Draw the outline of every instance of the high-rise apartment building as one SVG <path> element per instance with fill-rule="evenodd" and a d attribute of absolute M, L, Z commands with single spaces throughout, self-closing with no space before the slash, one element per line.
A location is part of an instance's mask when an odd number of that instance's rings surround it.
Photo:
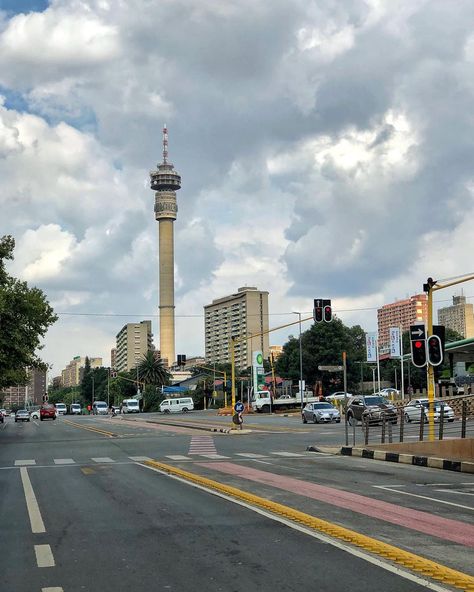
<path fill-rule="evenodd" d="M 86 357 L 80 356 L 75 356 L 61 372 L 61 383 L 63 387 L 71 387 L 78 386 L 81 382 L 86 361 Z M 91 368 L 103 367 L 103 361 L 101 357 L 88 357 Z"/>
<path fill-rule="evenodd" d="M 125 325 L 116 336 L 116 350 L 115 369 L 118 371 L 128 371 L 136 367 L 142 357 L 150 350 L 154 350 L 152 330 L 152 324 L 150 320 L 145 320 L 138 323 L 130 323 Z"/>
<path fill-rule="evenodd" d="M 116 367 L 116 360 L 117 350 L 116 348 L 112 348 L 111 351 L 111 363 L 110 367 L 113 369 L 117 368 Z"/>
<path fill-rule="evenodd" d="M 39 369 L 32 369 L 28 371 L 29 379 L 28 385 L 24 386 L 20 386 L 18 385 L 9 387 L 3 390 L 2 395 L 3 401 L 2 405 L 8 408 L 21 406 L 24 407 L 31 405 L 40 405 L 46 392 L 46 371 Z"/>
<path fill-rule="evenodd" d="M 466 297 L 462 295 L 453 296 L 453 305 L 438 309 L 438 323 L 461 334 L 465 338 L 470 338 L 474 337 L 474 304 L 466 304 Z"/>
<path fill-rule="evenodd" d="M 389 346 L 390 339 L 389 334 L 390 327 L 400 327 L 403 333 L 409 330 L 410 325 L 422 322 L 427 322 L 428 316 L 428 303 L 426 294 L 417 294 L 406 299 L 397 301 L 383 306 L 377 311 L 378 321 L 378 333 L 379 345 L 382 349 Z"/>
<path fill-rule="evenodd" d="M 268 307 L 268 292 L 259 290 L 255 287 L 240 287 L 236 293 L 214 300 L 211 304 L 204 306 L 205 318 L 205 356 L 208 363 L 223 363 L 230 362 L 230 349 L 229 342 L 232 337 L 239 339 L 250 335 L 268 331 L 269 326 Z M 235 343 L 235 363 L 237 368 L 246 368 L 252 364 L 252 351 L 262 351 L 265 358 L 269 357 L 269 341 L 268 333 L 248 340 Z"/>

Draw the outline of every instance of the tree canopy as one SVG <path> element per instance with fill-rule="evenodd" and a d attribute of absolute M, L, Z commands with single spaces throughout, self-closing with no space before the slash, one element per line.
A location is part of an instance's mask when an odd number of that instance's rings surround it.
<path fill-rule="evenodd" d="M 46 364 L 42 361 L 37 352 L 42 348 L 41 339 L 46 334 L 47 330 L 58 318 L 49 304 L 44 293 L 36 287 L 29 288 L 27 283 L 19 280 L 8 274 L 5 264 L 7 260 L 12 260 L 15 242 L 12 236 L 3 236 L 0 241 L 0 389 L 13 385 L 22 385 L 28 382 L 27 368 L 46 368 Z"/>

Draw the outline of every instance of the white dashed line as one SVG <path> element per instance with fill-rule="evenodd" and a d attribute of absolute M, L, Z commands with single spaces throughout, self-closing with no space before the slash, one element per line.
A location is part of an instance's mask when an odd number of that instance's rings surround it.
<path fill-rule="evenodd" d="M 54 463 L 57 465 L 62 465 L 75 464 L 75 462 L 73 459 L 69 458 L 61 458 L 59 459 L 53 459 Z"/>
<path fill-rule="evenodd" d="M 217 460 L 220 459 L 226 459 L 230 458 L 230 457 L 217 454 L 202 454 L 202 452 L 199 456 L 205 457 L 205 458 Z"/>
<path fill-rule="evenodd" d="M 152 460 L 150 457 L 144 456 L 129 456 L 128 458 L 133 461 L 138 462 L 140 462 Z"/>
<path fill-rule="evenodd" d="M 91 460 L 97 463 L 114 463 L 115 461 L 109 457 L 98 457 L 96 458 L 91 458 Z"/>
<path fill-rule="evenodd" d="M 294 453 L 289 452 L 285 452 L 281 451 L 282 452 L 271 452 L 271 454 L 284 457 L 302 457 L 306 455 Z"/>
<path fill-rule="evenodd" d="M 169 460 L 174 460 L 178 461 L 181 460 L 185 460 L 187 461 L 192 460 L 189 457 L 181 455 L 168 455 L 165 457 L 171 459 Z"/>
<path fill-rule="evenodd" d="M 36 555 L 37 565 L 39 568 L 46 567 L 54 567 L 55 563 L 51 548 L 47 543 L 42 545 L 34 545 L 35 553 Z"/>
<path fill-rule="evenodd" d="M 64 592 L 64 591 L 62 587 L 48 587 L 46 588 L 42 588 L 42 592 Z"/>
<path fill-rule="evenodd" d="M 42 533 L 46 532 L 35 494 L 34 493 L 28 473 L 26 468 L 21 468 L 20 473 L 24 491 L 31 527 L 33 533 Z"/>
<path fill-rule="evenodd" d="M 15 466 L 29 466 L 36 465 L 36 460 L 15 460 Z"/>

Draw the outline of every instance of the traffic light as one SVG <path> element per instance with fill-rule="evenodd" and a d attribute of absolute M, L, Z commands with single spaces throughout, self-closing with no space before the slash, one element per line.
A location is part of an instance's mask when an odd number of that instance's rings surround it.
<path fill-rule="evenodd" d="M 332 308 L 330 305 L 326 305 L 324 308 L 324 321 L 327 322 L 331 322 L 332 318 Z"/>
<path fill-rule="evenodd" d="M 416 339 L 411 341 L 411 353 L 412 361 L 413 365 L 420 368 L 426 366 L 427 362 L 427 346 L 426 339 Z"/>
<path fill-rule="evenodd" d="M 315 307 L 313 311 L 313 314 L 314 320 L 317 324 L 318 323 L 323 321 L 323 308 L 321 307 Z"/>
<path fill-rule="evenodd" d="M 433 366 L 439 366 L 443 361 L 443 346 L 441 338 L 437 335 L 432 335 L 427 339 L 428 359 L 429 363 Z"/>

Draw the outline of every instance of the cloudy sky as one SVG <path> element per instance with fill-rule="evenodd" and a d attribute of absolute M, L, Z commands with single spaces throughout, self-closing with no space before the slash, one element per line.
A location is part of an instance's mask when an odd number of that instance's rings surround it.
<path fill-rule="evenodd" d="M 368 330 L 376 329 L 376 307 L 420 291 L 427 276 L 445 278 L 473 272 L 474 174 L 474 2 L 465 0 L 361 0 L 0 0 L 0 234 L 13 234 L 18 247 L 10 272 L 42 288 L 61 317 L 45 340 L 44 358 L 57 374 L 74 355 L 102 356 L 107 364 L 117 331 L 126 323 L 152 317 L 157 337 L 157 231 L 148 174 L 161 158 L 161 128 L 168 124 L 170 159 L 182 176 L 176 232 L 176 351 L 191 355 L 204 353 L 203 305 L 246 284 L 270 291 L 271 327 L 296 319 L 292 311 L 310 312 L 315 297 L 332 298 L 337 315 L 349 324 L 359 323 Z M 275 333 L 270 342 L 281 343 L 298 328 Z M 451 291 L 438 292 L 437 300 L 450 300 Z M 472 303 L 472 282 L 463 286 Z"/>

